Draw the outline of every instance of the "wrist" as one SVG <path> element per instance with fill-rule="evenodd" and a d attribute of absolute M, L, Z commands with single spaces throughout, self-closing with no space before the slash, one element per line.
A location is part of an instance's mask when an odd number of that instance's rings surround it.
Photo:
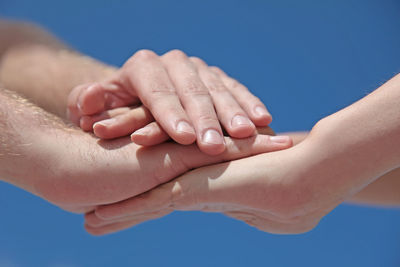
<path fill-rule="evenodd" d="M 367 185 L 375 180 L 393 167 L 393 162 L 387 161 L 386 155 L 380 154 L 377 146 L 368 142 L 354 132 L 352 127 L 346 124 L 347 114 L 342 113 L 337 113 L 320 120 L 313 128 L 306 140 L 301 144 L 307 152 L 306 160 L 303 161 L 305 172 L 310 179 L 315 184 L 320 184 L 345 198 L 346 198 L 357 192 Z"/>

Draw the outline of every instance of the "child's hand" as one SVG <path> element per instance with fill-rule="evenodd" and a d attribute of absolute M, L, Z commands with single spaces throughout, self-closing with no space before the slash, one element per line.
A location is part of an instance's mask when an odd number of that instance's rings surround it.
<path fill-rule="evenodd" d="M 120 137 L 133 133 L 131 137 L 134 142 L 141 145 L 153 145 L 166 141 L 169 137 L 181 144 L 192 144 L 196 139 L 200 149 L 207 154 L 218 154 L 224 151 L 225 147 L 221 124 L 229 135 L 236 138 L 244 138 L 255 134 L 255 126 L 266 126 L 271 122 L 272 117 L 260 100 L 249 92 L 246 87 L 229 77 L 222 71 L 215 67 L 209 67 L 200 59 L 193 57 L 187 57 L 182 51 L 174 50 L 161 56 L 147 50 L 142 50 L 133 55 L 112 78 L 102 82 L 78 86 L 71 92 L 68 102 L 68 108 L 69 118 L 86 131 L 93 131 L 99 137 L 105 139 Z"/>

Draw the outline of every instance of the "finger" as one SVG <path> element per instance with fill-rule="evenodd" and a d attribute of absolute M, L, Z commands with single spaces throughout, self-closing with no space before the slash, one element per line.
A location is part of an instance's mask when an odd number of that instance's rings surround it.
<path fill-rule="evenodd" d="M 172 139 L 181 144 L 190 144 L 194 142 L 196 138 L 194 129 L 180 102 L 175 89 L 169 78 L 168 74 L 158 56 L 151 51 L 143 50 L 138 52 L 125 64 L 124 69 L 122 82 L 128 87 L 134 88 L 144 105 L 149 109 L 156 120 L 168 134 Z"/>
<path fill-rule="evenodd" d="M 296 234 L 303 233 L 309 231 L 315 227 L 319 223 L 319 219 L 312 218 L 308 220 L 300 220 L 292 222 L 283 222 L 275 219 L 265 212 L 261 212 L 249 209 L 240 210 L 224 212 L 225 215 L 232 218 L 243 221 L 249 225 L 254 227 L 262 231 L 275 234 Z"/>
<path fill-rule="evenodd" d="M 134 132 L 131 136 L 131 140 L 135 143 L 139 145 L 146 146 L 153 146 L 159 144 L 160 144 L 166 141 L 171 138 L 168 135 L 161 127 L 157 122 L 152 122 L 150 123 L 144 127 Z"/>
<path fill-rule="evenodd" d="M 193 124 L 196 131 L 198 145 L 201 151 L 211 155 L 215 155 L 223 152 L 225 148 L 222 130 L 215 111 L 213 102 L 207 88 L 201 80 L 194 65 L 182 51 L 174 50 L 162 56 L 161 59 L 165 66 L 169 74 L 171 80 L 174 85 L 184 108 Z"/>
<path fill-rule="evenodd" d="M 79 126 L 79 122 L 81 117 L 82 116 L 79 108 L 78 107 L 78 103 L 79 95 L 80 97 L 82 91 L 86 89 L 90 84 L 84 84 L 76 87 L 72 90 L 68 97 L 67 104 L 67 118 L 76 125 Z"/>
<path fill-rule="evenodd" d="M 127 229 L 133 227 L 146 221 L 157 219 L 162 217 L 170 213 L 172 211 L 167 210 L 165 211 L 160 211 L 153 213 L 147 214 L 143 216 L 138 216 L 133 219 L 125 221 L 112 223 L 99 226 L 93 226 L 86 224 L 85 223 L 85 227 L 86 231 L 93 235 L 101 235 L 110 234 L 119 231 Z"/>
<path fill-rule="evenodd" d="M 219 120 L 222 124 L 230 136 L 237 138 L 243 138 L 251 136 L 255 133 L 255 127 L 252 121 L 248 117 L 246 113 L 239 104 L 216 73 L 210 70 L 208 66 L 199 58 L 191 57 L 190 59 L 197 67 L 200 78 L 208 89 L 217 112 Z"/>
<path fill-rule="evenodd" d="M 200 153 L 190 153 L 190 151 L 182 152 L 176 151 L 177 154 L 169 154 L 169 165 L 174 166 L 175 172 L 167 173 L 165 169 L 162 177 L 158 176 L 157 182 L 160 184 L 165 182 L 174 177 L 174 173 L 183 173 L 187 170 L 214 163 L 231 160 L 235 158 L 246 157 L 255 152 L 269 152 L 291 147 L 291 138 L 282 136 L 276 137 L 259 135 L 244 139 L 238 139 L 234 140 L 226 137 L 227 150 L 223 154 L 213 157 L 208 157 L 204 154 Z M 213 174 L 210 170 L 210 176 L 201 174 L 197 176 L 195 171 L 188 173 L 191 175 L 185 175 L 177 180 L 180 183 L 167 183 L 150 191 L 133 198 L 111 205 L 98 207 L 95 214 L 104 219 L 111 219 L 144 212 L 163 209 L 167 207 L 172 208 L 176 208 L 174 201 L 179 195 L 182 187 L 181 184 L 187 185 L 185 189 L 189 188 L 190 182 L 195 187 L 204 190 L 208 183 L 208 177 L 213 177 L 217 173 L 224 172 L 218 168 Z M 194 194 L 192 199 L 196 199 L 196 194 Z M 191 205 L 191 200 L 186 203 Z"/>
<path fill-rule="evenodd" d="M 149 110 L 142 106 L 137 108 L 132 109 L 127 112 L 115 116 L 108 119 L 96 122 L 93 126 L 93 130 L 96 136 L 103 139 L 110 139 L 129 135 L 136 130 L 143 127 L 154 120 Z"/>
<path fill-rule="evenodd" d="M 101 227 L 112 224 L 131 221 L 134 220 L 138 222 L 143 221 L 154 219 L 168 214 L 174 211 L 171 209 L 164 209 L 162 210 L 155 210 L 153 211 L 140 214 L 136 214 L 133 216 L 126 216 L 121 218 L 117 218 L 110 220 L 105 220 L 97 216 L 94 210 L 85 214 L 84 218 L 85 220 L 85 224 L 91 227 L 97 227 L 95 228 Z"/>
<path fill-rule="evenodd" d="M 131 136 L 132 141 L 139 145 L 146 146 L 152 146 L 163 143 L 169 139 L 169 137 L 166 133 L 157 122 L 153 122 L 149 124 L 133 133 Z M 261 127 L 256 129 L 258 134 L 271 135 L 275 135 L 274 131 L 269 127 Z"/>
<path fill-rule="evenodd" d="M 105 120 L 124 114 L 128 112 L 133 108 L 130 107 L 122 107 L 114 109 L 105 111 L 98 114 L 92 115 L 85 115 L 80 118 L 79 125 L 84 131 L 88 131 L 92 132 L 93 130 L 93 125 L 97 122 Z"/>
<path fill-rule="evenodd" d="M 209 67 L 213 72 L 219 75 L 220 79 L 224 82 L 225 86 L 229 89 L 231 93 L 239 103 L 242 108 L 244 109 L 256 126 L 267 126 L 273 120 L 271 115 L 263 103 L 255 96 L 243 85 L 236 80 L 232 78 L 227 75 L 220 69 L 216 67 Z"/>
<path fill-rule="evenodd" d="M 77 105 L 82 115 L 91 115 L 99 113 L 107 110 L 125 106 L 131 106 L 139 102 L 137 97 L 129 93 L 129 90 L 127 90 L 121 85 L 116 83 L 110 82 L 104 82 L 102 83 L 94 83 L 90 85 L 85 89 L 81 91 L 77 101 Z"/>
<path fill-rule="evenodd" d="M 84 227 L 86 231 L 90 234 L 97 236 L 99 236 L 109 234 L 128 229 L 138 224 L 139 223 L 135 220 L 131 220 L 133 221 L 122 222 L 104 226 L 102 227 L 95 227 L 85 224 Z"/>

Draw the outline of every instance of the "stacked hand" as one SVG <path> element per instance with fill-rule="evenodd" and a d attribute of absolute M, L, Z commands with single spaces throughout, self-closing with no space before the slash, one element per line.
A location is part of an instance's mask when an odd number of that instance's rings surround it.
<path fill-rule="evenodd" d="M 249 92 L 246 87 L 229 77 L 222 71 L 215 67 L 209 67 L 201 59 L 193 57 L 187 57 L 183 52 L 176 50 L 169 52 L 161 57 L 150 51 L 142 50 L 133 55 L 114 76 L 106 80 L 94 83 L 77 86 L 70 95 L 68 103 L 69 118 L 83 129 L 87 131 L 94 131 L 94 134 L 103 139 L 110 139 L 131 134 L 132 141 L 140 145 L 148 146 L 162 143 L 171 137 L 176 142 L 184 145 L 192 143 L 197 140 L 198 146 L 203 152 L 213 155 L 222 153 L 225 148 L 222 129 L 220 123 L 230 136 L 236 138 L 242 138 L 249 137 L 255 134 L 255 127 L 265 127 L 271 122 L 272 118 L 260 100 Z"/>
<path fill-rule="evenodd" d="M 387 101 L 385 91 L 398 87 L 397 80 L 388 83 L 377 97 L 370 97 L 370 104 L 365 100 L 325 119 L 316 125 L 310 135 L 301 144 L 286 150 L 200 168 L 189 172 L 174 180 L 149 191 L 111 205 L 100 206 L 86 215 L 86 229 L 92 234 L 104 234 L 127 228 L 147 220 L 157 218 L 176 210 L 198 210 L 223 213 L 268 232 L 279 233 L 298 233 L 312 229 L 322 217 L 343 201 L 361 190 L 372 181 L 397 165 L 396 160 L 386 162 L 373 154 L 376 150 L 391 151 L 394 147 L 373 141 L 377 138 L 376 125 L 367 124 L 373 109 L 368 107 Z M 161 57 L 145 50 L 131 58 L 111 81 L 77 87 L 70 97 L 70 115 L 86 130 L 94 129 L 96 136 L 104 138 L 113 138 L 136 131 L 130 136 L 135 143 L 150 146 L 166 141 L 169 136 L 180 144 L 192 143 L 196 137 L 199 149 L 210 154 L 219 154 L 225 149 L 217 118 L 232 137 L 243 138 L 254 135 L 254 125 L 265 126 L 272 120 L 264 106 L 241 85 L 216 68 L 211 68 L 197 58 L 188 58 L 181 52 L 173 51 Z M 284 144 L 285 148 L 289 148 L 290 138 L 281 136 L 269 138 L 275 142 Z M 365 130 L 364 134 L 353 130 L 351 121 L 356 121 Z M 341 134 L 348 136 L 336 145 L 329 142 Z M 126 106 L 143 102 L 144 106 L 130 109 Z M 382 109 L 381 113 L 390 116 L 394 111 Z M 185 132 L 178 127 L 183 121 L 185 126 Z M 161 178 L 154 186 L 168 181 Z M 142 116 L 133 115 L 140 110 Z M 377 164 L 373 168 L 367 162 Z M 355 162 L 346 160 L 351 157 Z M 151 122 L 154 117 L 157 122 Z M 396 154 L 391 156 L 398 159 Z"/>
<path fill-rule="evenodd" d="M 5 48 L 0 51 L 1 62 L 0 75 L 2 86 L 25 95 L 39 106 L 34 105 L 10 91 L 0 88 L 0 141 L 1 145 L 0 178 L 36 194 L 69 211 L 86 213 L 86 228 L 90 233 L 99 234 L 114 232 L 169 213 L 175 210 L 198 210 L 223 213 L 246 222 L 262 230 L 277 233 L 299 233 L 313 228 L 321 218 L 336 206 L 366 187 L 355 199 L 368 202 L 399 205 L 400 141 L 400 74 L 355 104 L 319 121 L 304 141 L 293 147 L 291 138 L 284 136 L 257 135 L 256 128 L 268 126 L 272 119 L 265 106 L 242 85 L 217 68 L 208 66 L 201 60 L 175 50 L 160 56 L 146 50 L 136 53 L 119 71 L 70 51 L 37 27 L 18 26 L 14 28 L 7 25 L 0 29 L 0 37 L 6 37 Z M 92 132 L 102 140 L 66 125 L 63 121 L 39 108 L 64 116 L 66 98 L 69 93 L 67 117 L 84 130 Z M 35 66 L 35 71 L 26 67 L 26 61 Z M 269 127 L 264 133 L 273 134 Z M 223 137 L 223 130 L 231 137 Z"/>
<path fill-rule="evenodd" d="M 181 144 L 190 144 L 196 140 L 201 151 L 210 154 L 220 154 L 228 147 L 224 155 L 232 155 L 228 159 L 233 159 L 231 138 L 224 141 L 222 127 L 231 137 L 248 139 L 234 141 L 240 143 L 258 141 L 263 140 L 268 147 L 264 152 L 287 148 L 291 145 L 290 138 L 282 136 L 276 137 L 260 136 L 256 137 L 256 126 L 267 126 L 271 121 L 271 117 L 264 105 L 243 86 L 216 67 L 208 67 L 202 60 L 192 57 L 188 58 L 184 53 L 174 50 L 160 57 L 149 51 L 139 51 L 112 77 L 104 81 L 77 86 L 70 95 L 68 105 L 68 113 L 71 120 L 86 131 L 93 131 L 95 135 L 103 139 L 108 139 L 131 135 L 131 140 L 137 144 L 145 146 L 153 146 L 164 142 L 170 138 Z M 215 174 L 223 173 L 227 166 L 210 166 L 210 171 L 201 169 L 188 173 L 173 183 L 163 185 L 154 190 L 132 199 L 128 199 L 115 205 L 119 213 L 113 215 L 110 220 L 103 221 L 93 212 L 88 215 L 87 230 L 92 233 L 105 233 L 109 229 L 118 230 L 122 227 L 128 227 L 146 218 L 157 217 L 172 211 L 172 206 L 176 209 L 202 208 L 200 203 L 192 203 L 199 193 L 190 189 L 194 194 L 183 193 L 180 181 L 188 185 L 194 182 L 193 187 L 205 192 L 208 187 L 205 172 L 211 172 Z M 170 155 L 164 155 L 164 161 L 168 162 L 159 164 L 166 167 L 155 171 L 156 175 L 160 173 L 164 175 L 145 186 L 138 186 L 138 180 L 128 186 L 123 182 L 121 190 L 129 190 L 129 194 L 119 194 L 119 196 L 135 196 L 169 180 L 191 169 L 200 165 L 188 155 L 185 160 L 183 154 L 172 162 Z M 234 217 L 238 209 L 227 203 L 216 207 L 206 205 L 206 210 L 225 211 Z M 132 209 L 132 203 L 137 203 L 137 199 L 149 199 L 143 197 L 152 194 L 147 206 L 136 205 L 136 210 L 119 209 L 127 204 Z M 161 149 L 166 145 L 171 146 L 171 153 L 179 153 L 187 148 L 171 144 L 163 144 L 150 149 Z M 148 163 L 139 165 L 133 173 L 139 176 L 141 172 L 146 174 L 146 167 L 153 171 L 153 165 Z M 106 212 L 105 218 L 107 218 L 108 207 L 100 207 L 96 214 L 103 218 L 102 211 Z M 182 199 L 181 204 L 167 203 L 183 196 L 191 199 Z M 214 164 L 221 156 L 208 159 Z M 139 220 L 135 215 L 135 211 L 140 213 Z M 146 163 L 151 158 L 138 161 Z M 245 196 L 245 191 L 241 191 L 240 195 Z M 110 206 L 110 210 L 115 210 L 114 206 Z M 135 191 L 131 188 L 141 188 Z M 183 158 L 185 163 L 180 162 Z"/>

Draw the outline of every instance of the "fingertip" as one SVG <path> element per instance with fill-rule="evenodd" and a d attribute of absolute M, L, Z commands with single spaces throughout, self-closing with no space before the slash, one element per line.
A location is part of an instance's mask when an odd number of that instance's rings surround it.
<path fill-rule="evenodd" d="M 94 213 L 95 216 L 102 220 L 111 220 L 117 217 L 111 212 L 112 213 L 108 212 L 111 210 L 112 211 L 114 209 L 110 209 L 107 207 L 103 208 L 102 206 L 98 206 L 93 213 Z"/>
<path fill-rule="evenodd" d="M 249 137 L 255 134 L 256 130 L 256 128 L 253 122 L 246 116 L 241 115 L 238 115 L 234 116 L 231 122 L 230 126 L 227 130 L 230 136 L 234 137 L 235 138 L 244 138 Z"/>
<path fill-rule="evenodd" d="M 255 125 L 260 127 L 267 126 L 272 122 L 272 116 L 265 107 L 260 106 L 256 106 L 253 112 L 252 120 L 255 124 Z"/>
<path fill-rule="evenodd" d="M 150 136 L 152 131 L 151 131 L 150 127 L 144 127 L 142 128 L 137 130 L 133 133 L 130 135 L 131 141 L 139 145 L 145 146 L 149 146 L 148 145 L 149 134 Z"/>
<path fill-rule="evenodd" d="M 271 143 L 275 145 L 280 147 L 287 148 L 291 147 L 293 145 L 293 141 L 291 137 L 289 136 L 281 136 L 277 135 L 279 136 L 270 136 L 269 139 Z"/>
<path fill-rule="evenodd" d="M 109 135 L 108 131 L 109 123 L 106 122 L 110 120 L 115 121 L 113 118 L 110 119 L 97 122 L 93 125 L 93 133 L 100 138 L 105 139 L 109 139 L 108 135 Z"/>
<path fill-rule="evenodd" d="M 176 135 L 174 139 L 177 142 L 184 145 L 188 145 L 194 143 L 196 140 L 196 134 L 194 129 L 192 125 L 185 121 L 181 121 L 177 123 L 176 128 Z"/>
<path fill-rule="evenodd" d="M 225 151 L 225 146 L 226 146 L 224 137 L 223 137 L 222 133 L 214 129 L 207 129 L 203 134 L 198 140 L 198 145 L 201 151 L 209 155 L 216 155 L 220 154 Z"/>
<path fill-rule="evenodd" d="M 88 116 L 83 116 L 79 121 L 79 125 L 82 130 L 89 132 L 93 131 L 93 123 L 90 117 Z"/>
<path fill-rule="evenodd" d="M 85 223 L 84 226 L 84 228 L 87 232 L 88 233 L 94 236 L 101 236 L 105 234 L 101 229 L 100 227 L 100 229 L 95 227 L 91 227 L 91 226 Z"/>

